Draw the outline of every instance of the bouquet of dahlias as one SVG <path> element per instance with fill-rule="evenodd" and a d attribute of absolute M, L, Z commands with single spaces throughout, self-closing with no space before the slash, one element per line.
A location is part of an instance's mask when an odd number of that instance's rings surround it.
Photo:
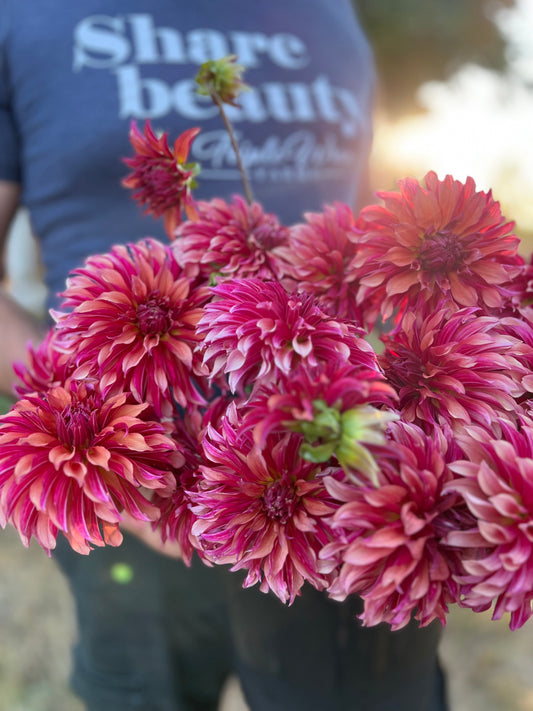
<path fill-rule="evenodd" d="M 197 168 L 186 160 L 198 128 L 187 131 L 170 148 L 166 134 L 158 138 L 147 123 L 143 132 L 132 126 L 131 174 L 123 182 L 154 217 L 164 216 L 169 243 L 147 239 L 92 257 L 70 274 L 53 330 L 31 355 L 29 367 L 17 366 L 19 402 L 0 421 L 0 524 L 12 523 L 26 546 L 32 536 L 49 552 L 61 532 L 78 553 L 121 542 L 120 523 L 125 512 L 179 543 L 186 564 L 195 553 L 205 562 L 248 571 L 244 581 L 291 603 L 306 582 L 340 600 L 357 593 L 364 600 L 363 623 L 401 628 L 414 616 L 422 627 L 437 619 L 444 623 L 452 602 L 480 611 L 492 607 L 494 619 L 509 611 L 511 628 L 520 627 L 533 613 L 533 351 L 532 266 L 517 255 L 518 240 L 491 194 L 476 190 L 472 178 L 463 183 L 429 173 L 421 183 L 409 178 L 399 182 L 399 191 L 377 194 L 382 202 L 353 215 L 348 205 L 336 204 L 303 216 L 303 223 L 286 227 L 254 201 L 247 183 L 246 198 L 197 202 L 192 193 Z M 203 66 L 202 85 L 219 106 L 234 101 L 241 85 L 239 67 L 231 59 Z"/>

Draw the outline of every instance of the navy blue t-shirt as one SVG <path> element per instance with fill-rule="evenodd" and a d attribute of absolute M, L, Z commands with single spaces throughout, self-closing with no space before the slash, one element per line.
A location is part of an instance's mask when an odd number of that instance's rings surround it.
<path fill-rule="evenodd" d="M 52 296 L 63 288 L 66 274 L 92 253 L 107 251 L 112 244 L 133 241 L 148 235 L 164 238 L 162 222 L 144 216 L 120 182 L 129 170 L 120 159 L 133 153 L 127 136 L 132 119 L 142 128 L 148 118 L 156 132 L 168 131 L 171 141 L 191 125 L 202 128 L 189 157 L 202 165 L 196 198 L 228 197 L 243 192 L 231 147 L 217 110 L 208 97 L 197 96 L 194 77 L 201 62 L 233 53 L 247 69 L 244 79 L 254 88 L 239 97 L 240 108 L 228 107 L 256 198 L 288 224 L 299 220 L 305 210 L 318 210 L 335 200 L 354 204 L 367 163 L 371 140 L 371 107 L 374 72 L 371 55 L 349 0 L 239 0 L 179 2 L 175 0 L 76 0 L 0 0 L 0 179 L 21 181 L 23 201 L 29 208 L 33 229 L 41 244 L 47 284 Z"/>

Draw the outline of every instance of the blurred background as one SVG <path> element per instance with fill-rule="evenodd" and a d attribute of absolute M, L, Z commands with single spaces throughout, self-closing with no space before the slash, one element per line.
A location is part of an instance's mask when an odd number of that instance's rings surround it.
<path fill-rule="evenodd" d="M 381 85 L 376 114 L 372 185 L 377 188 L 392 188 L 397 179 L 410 175 L 420 178 L 429 170 L 435 170 L 441 178 L 448 173 L 460 180 L 472 175 L 479 189 L 492 190 L 507 217 L 516 221 L 518 231 L 523 240 L 523 252 L 530 254 L 533 243 L 533 0 L 429 0 L 423 4 L 412 0 L 358 0 L 361 19 L 374 48 Z"/>
<path fill-rule="evenodd" d="M 470 174 L 480 189 L 493 191 L 494 197 L 501 202 L 504 214 L 515 222 L 527 256 L 533 248 L 533 0 L 373 0 L 353 0 L 375 52 L 380 84 L 376 110 L 375 137 L 371 181 L 374 189 L 393 189 L 396 180 L 409 175 L 420 178 L 429 170 L 435 170 L 441 178 L 448 173 L 463 181 Z M 66 585 L 56 567 L 36 545 L 25 551 L 13 530 L 1 532 L 0 553 L 0 711 L 83 711 L 68 689 L 69 651 L 74 638 L 73 613 Z M 444 635 L 442 658 L 448 674 L 452 711 L 533 711 L 533 625 L 511 633 L 504 622 L 490 622 L 490 616 L 454 609 Z M 34 275 L 39 273 L 39 259 L 28 260 L 30 233 L 22 212 L 13 233 L 8 254 L 9 287 L 27 309 L 40 313 L 45 293 Z M 224 711 L 240 711 L 244 708 L 235 685 L 231 685 L 223 704 Z"/>

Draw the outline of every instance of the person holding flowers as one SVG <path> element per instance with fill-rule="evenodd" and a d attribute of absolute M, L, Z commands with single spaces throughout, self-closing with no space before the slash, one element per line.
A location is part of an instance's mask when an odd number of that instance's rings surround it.
<path fill-rule="evenodd" d="M 16 367 L 18 401 L 0 423 L 0 524 L 14 524 L 26 544 L 32 536 L 58 559 L 72 586 L 80 628 L 72 684 L 89 709 L 163 711 L 216 709 L 223 679 L 236 670 L 252 711 L 446 711 L 445 689 L 436 654 L 442 620 L 456 593 L 464 550 L 480 541 L 472 514 L 480 495 L 467 474 L 494 445 L 481 426 L 493 416 L 510 444 L 516 439 L 505 423 L 526 391 L 531 352 L 518 319 L 497 323 L 496 309 L 510 309 L 517 290 L 496 287 L 521 272 L 514 241 L 491 198 L 430 175 L 425 189 L 406 181 L 402 199 L 388 196 L 387 208 L 368 208 L 357 221 L 351 209 L 363 198 L 370 142 L 373 71 L 371 57 L 349 1 L 297 0 L 264 6 L 231 0 L 216 14 L 208 0 L 185 4 L 117 0 L 111 6 L 92 1 L 49 8 L 0 0 L 0 227 L 4 233 L 19 200 L 27 204 L 42 251 L 55 326 L 45 336 L 2 296 L 0 322 L 12 336 L 1 360 L 2 389 L 12 388 L 11 360 L 27 360 Z M 403 357 L 406 338 L 424 344 L 445 328 L 471 339 L 467 354 L 450 353 L 458 379 L 434 376 L 416 407 L 405 395 L 414 347 Z M 378 316 L 399 313 L 405 325 L 421 309 L 420 321 L 392 333 L 380 360 L 363 336 Z M 476 363 L 497 387 L 499 398 L 480 382 L 470 401 L 460 386 L 469 363 Z M 469 409 L 477 446 L 467 463 L 468 446 L 450 435 Z M 486 588 L 472 559 L 466 590 L 474 605 L 486 605 Z M 440 209 L 444 229 L 411 250 L 419 219 L 426 225 Z M 502 587 L 500 605 L 524 619 L 528 598 Z M 413 229 L 402 229 L 402 248 L 385 244 L 410 208 Z M 485 545 L 481 566 L 488 576 L 501 553 Z M 162 541 L 159 553 L 139 542 L 140 528 Z M 247 68 L 252 90 L 244 93 L 234 54 Z M 505 355 L 487 354 L 483 338 L 499 340 Z M 165 554 L 175 544 L 187 566 Z M 423 321 L 424 307 L 435 312 L 434 322 Z M 192 78 L 198 64 L 200 95 Z M 125 186 L 146 212 L 141 216 Z M 475 310 L 489 308 L 474 324 Z M 408 278 L 400 269 L 414 261 Z"/>

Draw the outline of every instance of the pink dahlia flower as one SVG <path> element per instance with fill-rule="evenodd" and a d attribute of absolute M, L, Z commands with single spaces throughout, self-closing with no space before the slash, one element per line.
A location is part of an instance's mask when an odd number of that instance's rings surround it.
<path fill-rule="evenodd" d="M 193 140 L 200 131 L 199 127 L 188 129 L 177 138 L 172 149 L 168 146 L 168 136 L 165 132 L 159 139 L 154 133 L 148 120 L 142 135 L 134 122 L 131 126 L 130 140 L 135 152 L 134 157 L 123 160 L 133 171 L 121 182 L 124 186 L 134 190 L 133 197 L 142 206 L 146 206 L 146 214 L 152 214 L 156 218 L 164 215 L 166 233 L 172 238 L 177 226 L 181 221 L 182 209 L 191 220 L 196 214 L 192 192 L 196 186 L 195 177 L 200 169 L 195 163 L 187 163 L 187 157 Z"/>
<path fill-rule="evenodd" d="M 320 555 L 322 559 L 340 563 L 340 572 L 328 591 L 334 599 L 342 600 L 351 594 L 360 594 L 364 601 L 363 623 L 369 627 L 386 621 L 395 630 L 407 625 L 413 613 L 423 627 L 438 618 L 444 625 L 449 603 L 455 601 L 455 586 L 453 574 L 461 570 L 459 554 L 441 540 L 449 528 L 449 517 L 460 497 L 444 492 L 444 486 L 452 477 L 445 460 L 446 444 L 444 436 L 438 430 L 431 438 L 416 426 L 398 422 L 390 425 L 389 453 L 380 459 L 379 487 L 359 486 L 330 477 L 325 478 L 325 485 L 332 497 L 343 503 L 331 518 L 336 540 L 325 546 Z"/>
<path fill-rule="evenodd" d="M 91 384 L 75 382 L 68 387 L 55 387 L 45 393 L 29 395 L 17 403 L 10 412 L 0 417 L 0 524 L 4 527 L 8 521 L 16 528 L 24 544 L 28 545 L 32 535 L 48 551 L 54 548 L 59 530 L 64 534 L 75 551 L 86 554 L 91 550 L 91 545 L 120 545 L 122 538 L 118 528 L 122 510 L 141 521 L 155 520 L 159 513 L 142 492 L 141 487 L 149 490 L 167 488 L 173 485 L 170 469 L 183 461 L 175 445 L 164 433 L 162 425 L 143 417 L 148 405 L 132 404 L 124 394 L 105 399 Z"/>
<path fill-rule="evenodd" d="M 517 309 L 521 316 L 531 324 L 533 324 L 533 254 L 529 262 L 523 264 L 521 271 L 518 277 L 514 280 L 514 284 L 517 285 L 517 293 L 514 300 Z"/>
<path fill-rule="evenodd" d="M 279 282 L 263 282 L 257 279 L 227 281 L 212 289 L 215 299 L 207 305 L 197 330 L 204 336 L 204 362 L 210 366 L 213 378 L 222 372 L 227 374 L 231 391 L 243 394 L 245 389 L 257 382 L 264 385 L 276 378 L 279 373 L 290 373 L 300 362 L 311 368 L 320 362 L 341 361 L 372 368 L 374 364 L 374 353 L 362 336 L 362 331 L 353 325 L 336 321 L 324 313 L 310 295 L 288 294 Z"/>
<path fill-rule="evenodd" d="M 148 402 L 154 406 L 158 415 L 169 409 L 173 397 L 182 408 L 190 404 L 204 404 L 205 400 L 193 382 L 193 376 L 199 384 L 207 371 L 194 351 L 200 337 L 196 330 L 203 306 L 210 297 L 209 290 L 186 277 L 173 256 L 171 249 L 154 240 L 146 240 L 140 243 L 114 247 L 110 253 L 89 258 L 84 267 L 73 272 L 67 283 L 64 306 L 73 310 L 68 313 L 57 314 L 58 327 L 69 341 L 69 349 L 76 354 L 78 368 L 73 377 L 97 376 L 105 394 L 129 389 L 138 402 Z"/>
<path fill-rule="evenodd" d="M 526 346 L 517 338 L 504 332 L 498 318 L 480 315 L 478 309 L 463 309 L 451 313 L 442 304 L 433 315 L 406 313 L 402 321 L 402 329 L 383 339 L 387 350 L 378 358 L 388 381 L 399 395 L 399 408 L 403 418 L 428 430 L 435 424 L 461 425 L 474 421 L 490 429 L 493 422 L 498 416 L 512 416 L 520 409 L 515 400 L 526 392 L 522 380 L 528 373 L 527 366 L 516 357 Z"/>
<path fill-rule="evenodd" d="M 192 533 L 192 527 L 196 520 L 196 516 L 192 512 L 191 494 L 196 488 L 197 482 L 201 477 L 199 470 L 199 466 L 202 462 L 199 443 L 201 416 L 198 412 L 188 410 L 176 416 L 172 436 L 178 447 L 183 457 L 183 465 L 172 470 L 175 485 L 169 490 L 155 491 L 151 499 L 151 503 L 159 508 L 160 515 L 153 527 L 160 531 L 163 543 L 168 540 L 177 542 L 181 550 L 182 559 L 186 565 L 190 565 L 195 550 L 202 557 L 201 547 L 196 537 Z"/>
<path fill-rule="evenodd" d="M 253 428 L 254 438 L 259 447 L 264 447 L 268 438 L 272 433 L 297 432 L 304 436 L 299 452 L 301 456 L 309 461 L 339 464 L 348 472 L 355 471 L 374 478 L 378 467 L 372 454 L 374 447 L 385 444 L 384 432 L 389 421 L 398 418 L 396 414 L 377 407 L 392 408 L 395 403 L 395 394 L 378 369 L 362 368 L 343 363 L 329 363 L 317 368 L 307 368 L 300 364 L 291 374 L 282 374 L 275 385 L 258 390 L 256 396 L 248 402 L 243 426 Z"/>
<path fill-rule="evenodd" d="M 451 468 L 459 477 L 448 485 L 449 490 L 461 494 L 477 523 L 466 531 L 453 531 L 448 534 L 448 543 L 461 549 L 474 550 L 470 560 L 464 560 L 465 574 L 457 578 L 461 584 L 462 604 L 477 610 L 488 609 L 494 602 L 493 619 L 499 619 L 506 613 L 510 613 L 510 628 L 515 629 L 523 625 L 532 615 L 533 593 L 533 429 L 531 421 L 517 427 L 500 420 L 502 435 L 500 439 L 492 438 L 483 432 L 470 442 L 466 439 L 461 443 L 470 459 L 452 463 Z"/>
<path fill-rule="evenodd" d="M 76 368 L 74 354 L 70 353 L 68 343 L 61 340 L 62 334 L 52 327 L 48 332 L 45 338 L 38 347 L 28 346 L 28 364 L 16 363 L 13 367 L 19 381 L 15 385 L 15 392 L 21 397 L 33 392 L 43 392 L 55 386 L 63 386 Z"/>
<path fill-rule="evenodd" d="M 176 233 L 177 239 L 172 246 L 178 261 L 186 271 L 194 274 L 199 273 L 208 281 L 213 275 L 224 278 L 237 277 L 241 278 L 254 277 L 267 280 L 275 279 L 281 276 L 280 262 L 276 255 L 277 248 L 286 243 L 288 229 L 282 226 L 275 215 L 264 212 L 261 206 L 257 203 L 250 205 L 240 196 L 234 196 L 232 204 L 216 198 L 209 202 L 201 202 L 197 204 L 198 216 L 196 220 L 182 223 Z"/>
<path fill-rule="evenodd" d="M 381 302 L 381 314 L 388 319 L 395 309 L 419 308 L 424 302 L 436 303 L 445 298 L 460 307 L 500 308 L 507 297 L 506 283 L 518 273 L 521 261 L 516 252 L 519 240 L 512 232 L 513 224 L 506 221 L 501 212 L 499 203 L 493 200 L 491 193 L 476 191 L 473 179 L 468 177 L 464 184 L 448 176 L 440 181 L 434 172 L 428 172 L 422 185 L 411 177 L 399 182 L 400 192 L 378 192 L 385 204 L 363 208 L 358 225 L 361 235 L 356 263 L 361 277 L 362 297 Z"/>
<path fill-rule="evenodd" d="M 195 491 L 200 475 L 198 471 L 187 463 L 175 472 L 175 487 L 171 494 L 166 496 L 161 495 L 156 492 L 150 502 L 159 509 L 159 519 L 153 527 L 160 531 L 163 542 L 174 541 L 178 543 L 181 551 L 181 558 L 188 567 L 191 563 L 192 557 L 195 552 L 203 557 L 201 546 L 196 536 L 192 532 L 192 528 L 198 518 L 192 513 L 191 492 Z"/>
<path fill-rule="evenodd" d="M 327 206 L 323 213 L 309 213 L 305 215 L 306 223 L 296 225 L 290 229 L 287 246 L 279 249 L 276 254 L 283 258 L 286 264 L 285 270 L 295 282 L 298 291 L 304 291 L 315 296 L 322 309 L 336 318 L 361 322 L 361 312 L 356 300 L 359 284 L 353 264 L 358 248 L 357 244 L 358 236 L 355 230 L 353 213 L 347 205 L 337 203 L 333 206 Z"/>
<path fill-rule="evenodd" d="M 520 382 L 527 394 L 519 398 L 519 402 L 525 409 L 530 408 L 533 404 L 533 321 L 528 320 L 528 315 L 533 316 L 533 310 L 529 315 L 526 308 L 515 311 L 518 317 L 500 317 L 500 325 L 498 329 L 501 333 L 516 339 L 516 344 L 513 350 L 513 356 L 525 367 L 525 373 Z"/>
<path fill-rule="evenodd" d="M 496 309 L 492 309 L 490 313 L 501 317 L 512 316 L 526 320 L 533 324 L 533 263 L 526 263 L 524 259 L 520 257 L 519 269 L 518 273 L 513 276 L 513 279 L 502 285 L 506 293 L 506 298 L 502 306 Z"/>
<path fill-rule="evenodd" d="M 195 503 L 193 510 L 198 519 L 192 530 L 199 540 L 207 558 L 221 564 L 230 564 L 233 570 L 245 569 L 249 571 L 244 583 L 245 588 L 260 582 L 262 592 L 271 590 L 283 601 L 293 602 L 306 580 L 319 589 L 327 587 L 331 565 L 318 560 L 318 552 L 330 539 L 330 530 L 325 518 L 334 512 L 333 502 L 325 490 L 322 477 L 323 467 L 303 460 L 297 455 L 300 439 L 296 434 L 271 438 L 264 449 L 255 448 L 250 432 L 236 431 L 227 418 L 222 420 L 219 431 L 209 426 L 204 441 L 205 464 L 200 467 L 202 478 L 192 496 Z"/>

